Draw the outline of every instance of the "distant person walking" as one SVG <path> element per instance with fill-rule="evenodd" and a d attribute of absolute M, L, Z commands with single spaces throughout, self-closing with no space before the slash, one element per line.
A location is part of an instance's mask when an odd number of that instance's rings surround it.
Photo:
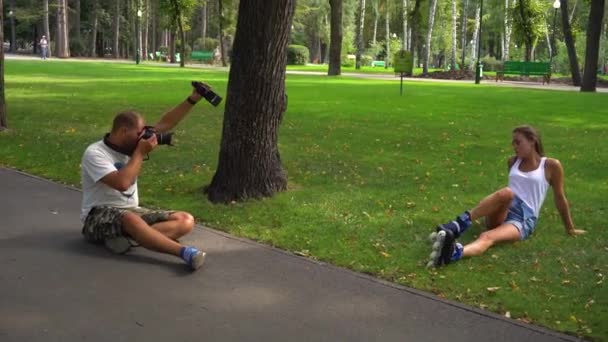
<path fill-rule="evenodd" d="M 41 50 L 41 58 L 44 60 L 46 60 L 48 53 L 48 42 L 45 35 L 43 35 L 39 42 L 39 43 Z"/>

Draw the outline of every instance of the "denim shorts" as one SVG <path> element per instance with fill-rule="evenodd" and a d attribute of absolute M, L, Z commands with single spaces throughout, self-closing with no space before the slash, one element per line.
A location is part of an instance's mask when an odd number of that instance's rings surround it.
<path fill-rule="evenodd" d="M 533 210 L 524 203 L 518 196 L 514 196 L 506 218 L 504 223 L 513 224 L 519 231 L 521 240 L 527 239 L 533 232 L 537 222 L 537 218 L 534 214 Z"/>

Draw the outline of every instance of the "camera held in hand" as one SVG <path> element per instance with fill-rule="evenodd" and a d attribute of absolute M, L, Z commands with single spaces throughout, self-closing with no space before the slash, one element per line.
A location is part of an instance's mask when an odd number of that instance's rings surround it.
<path fill-rule="evenodd" d="M 158 145 L 168 145 L 172 146 L 172 142 L 171 144 L 173 132 L 163 133 L 156 133 L 153 128 L 152 126 L 147 126 L 144 128 L 144 132 L 141 138 L 144 139 L 148 139 L 152 137 L 152 135 L 156 135 Z"/>
<path fill-rule="evenodd" d="M 218 106 L 219 104 L 222 100 L 222 98 L 214 92 L 209 88 L 208 88 L 200 82 L 196 81 L 192 81 L 192 85 L 201 96 L 202 96 L 210 103 L 214 106 Z"/>

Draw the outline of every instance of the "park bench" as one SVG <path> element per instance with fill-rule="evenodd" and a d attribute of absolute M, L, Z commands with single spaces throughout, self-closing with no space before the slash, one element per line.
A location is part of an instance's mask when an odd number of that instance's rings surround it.
<path fill-rule="evenodd" d="M 213 55 L 213 51 L 192 51 L 191 55 L 191 59 L 194 60 L 202 62 L 209 61 L 213 61 L 214 57 Z"/>
<path fill-rule="evenodd" d="M 505 61 L 502 70 L 496 72 L 496 83 L 500 78 L 501 82 L 506 74 L 514 74 L 526 76 L 543 76 L 543 84 L 546 82 L 548 85 L 550 82 L 551 72 L 550 63 L 546 62 L 536 62 L 514 61 Z"/>
<path fill-rule="evenodd" d="M 376 67 L 377 66 L 381 67 L 385 67 L 385 61 L 372 61 L 372 67 Z"/>

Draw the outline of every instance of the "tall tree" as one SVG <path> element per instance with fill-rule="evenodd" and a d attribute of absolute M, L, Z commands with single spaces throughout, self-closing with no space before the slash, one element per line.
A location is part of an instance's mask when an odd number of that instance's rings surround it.
<path fill-rule="evenodd" d="M 512 24 L 513 22 L 511 14 L 511 10 L 515 5 L 515 0 L 510 0 L 505 0 L 504 5 L 505 3 L 504 22 L 504 31 L 503 46 L 502 57 L 503 61 L 509 60 L 510 50 L 511 37 L 512 33 Z"/>
<path fill-rule="evenodd" d="M 562 25 L 565 43 L 567 48 L 572 80 L 574 86 L 580 86 L 581 82 L 580 67 L 579 69 L 578 59 L 576 51 L 574 38 L 572 34 L 568 10 L 568 0 L 561 0 L 561 11 Z"/>
<path fill-rule="evenodd" d="M 329 63 L 328 76 L 341 75 L 341 52 L 343 35 L 342 28 L 342 17 L 343 13 L 342 0 L 329 0 L 331 8 L 331 31 L 329 55 Z"/>
<path fill-rule="evenodd" d="M 591 4 L 587 29 L 587 33 L 585 63 L 581 88 L 581 91 L 588 92 L 595 92 L 596 88 L 598 64 L 600 47 L 600 41 L 602 33 L 602 23 L 604 14 L 605 0 L 591 0 Z"/>
<path fill-rule="evenodd" d="M 4 44 L 0 44 L 0 131 L 4 130 L 8 128 L 6 107 L 5 98 L 4 68 L 5 61 L 4 58 Z M 0 42 L 4 42 L 4 21 L 3 0 L 0 0 Z"/>
<path fill-rule="evenodd" d="M 98 26 L 98 0 L 92 0 L 92 7 L 90 15 L 92 17 L 90 18 L 91 32 L 89 50 L 89 57 L 96 57 L 97 34 Z"/>
<path fill-rule="evenodd" d="M 67 0 L 57 0 L 57 26 L 56 53 L 57 57 L 62 58 L 69 58 L 69 47 L 68 28 L 67 9 L 68 11 Z"/>
<path fill-rule="evenodd" d="M 461 70 L 465 69 L 466 49 L 467 44 L 466 29 L 467 18 L 468 2 L 470 0 L 463 0 L 463 11 L 461 17 L 462 17 L 461 30 L 462 30 L 461 37 L 462 58 L 461 61 Z"/>
<path fill-rule="evenodd" d="M 436 8 L 437 0 L 431 0 L 431 3 L 429 7 L 428 23 L 428 27 L 426 39 L 426 43 L 424 49 L 425 54 L 423 64 L 423 73 L 428 75 L 428 66 L 430 58 L 431 52 L 431 48 L 432 34 L 434 22 Z"/>
<path fill-rule="evenodd" d="M 177 24 L 179 31 L 181 44 L 180 45 L 180 56 L 181 54 L 180 63 L 180 67 L 185 67 L 185 60 L 186 56 L 185 49 L 186 41 L 184 29 L 182 21 L 182 16 L 180 6 L 176 0 L 171 0 L 173 7 L 174 14 Z"/>
<path fill-rule="evenodd" d="M 452 45 L 450 58 L 450 62 L 451 70 L 454 71 L 456 70 L 456 63 L 457 37 L 457 13 L 456 0 L 452 0 L 452 27 L 451 31 L 452 35 Z"/>
<path fill-rule="evenodd" d="M 115 0 L 115 9 L 113 21 L 113 54 L 114 58 L 118 59 L 120 56 L 119 52 L 120 32 L 121 7 L 121 0 Z"/>
<path fill-rule="evenodd" d="M 16 37 L 16 24 L 15 17 L 17 13 L 16 14 L 16 9 L 15 0 L 9 0 L 9 21 L 11 30 L 10 43 L 10 49 L 9 51 L 14 54 L 17 50 Z"/>
<path fill-rule="evenodd" d="M 49 7 L 48 0 L 43 0 L 43 28 L 47 41 L 47 54 L 50 59 L 51 55 L 51 52 L 52 48 L 50 32 L 49 19 Z"/>
<path fill-rule="evenodd" d="M 363 53 L 364 47 L 363 33 L 364 33 L 365 9 L 365 0 L 359 0 L 359 6 L 357 26 L 357 35 L 356 39 L 357 41 L 356 64 L 356 68 L 358 71 L 361 67 L 361 57 Z"/>
<path fill-rule="evenodd" d="M 475 62 L 477 58 L 477 46 L 480 42 L 479 43 L 479 39 L 480 19 L 481 21 L 480 15 L 480 11 L 481 9 L 479 3 L 476 7 L 475 21 L 473 34 L 471 48 L 471 68 L 475 68 Z"/>
<path fill-rule="evenodd" d="M 287 186 L 287 176 L 282 166 L 278 148 L 278 129 L 287 106 L 287 98 L 285 94 L 285 75 L 286 53 L 292 19 L 295 9 L 295 0 L 266 0 L 263 6 L 259 6 L 259 2 L 254 0 L 240 0 L 238 18 L 232 57 L 218 166 L 211 183 L 206 189 L 209 200 L 215 203 L 227 203 L 234 201 L 272 196 L 276 192 L 285 190 Z"/>
<path fill-rule="evenodd" d="M 385 67 L 385 69 L 389 67 L 389 64 L 391 59 L 390 42 L 391 37 L 390 30 L 390 17 L 389 4 L 389 0 L 385 0 L 385 31 L 386 37 L 385 35 L 386 46 Z"/>
<path fill-rule="evenodd" d="M 219 24 L 219 36 L 220 50 L 222 66 L 226 67 L 227 63 L 225 51 L 224 36 L 224 27 L 223 22 L 224 24 L 223 15 L 223 0 L 218 0 L 218 10 L 219 18 L 218 16 Z"/>
<path fill-rule="evenodd" d="M 409 41 L 408 32 L 408 14 L 407 10 L 408 8 L 408 4 L 407 0 L 403 0 L 402 3 L 402 16 L 403 30 L 402 41 L 402 45 L 401 49 L 405 51 L 406 49 L 407 51 L 409 47 L 408 43 Z"/>
<path fill-rule="evenodd" d="M 373 31 L 372 40 L 372 45 L 376 45 L 377 39 L 377 31 L 378 23 L 380 15 L 378 5 L 379 0 L 371 0 L 372 2 L 372 7 L 374 19 Z"/>
<path fill-rule="evenodd" d="M 410 52 L 412 60 L 412 65 L 417 65 L 414 63 L 415 59 L 415 53 L 417 49 L 419 37 L 419 23 L 421 22 L 420 7 L 422 0 L 415 0 L 414 8 L 412 10 L 410 14 L 410 20 L 412 29 L 411 34 L 410 48 Z M 420 56 L 417 57 L 420 59 Z"/>

